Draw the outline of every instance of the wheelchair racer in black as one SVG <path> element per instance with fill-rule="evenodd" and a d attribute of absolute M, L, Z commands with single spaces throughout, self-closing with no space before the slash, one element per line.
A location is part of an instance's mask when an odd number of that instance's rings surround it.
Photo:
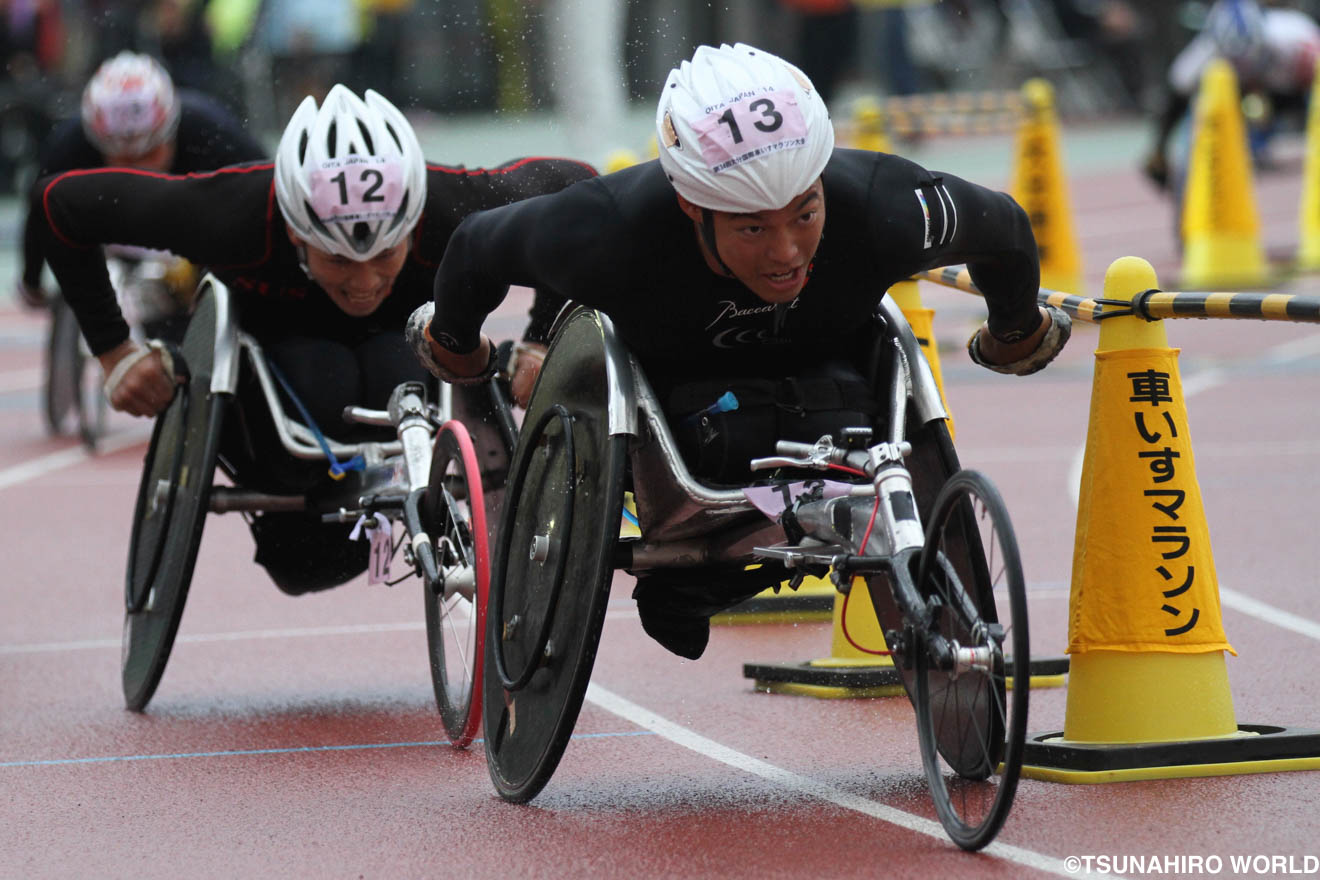
<path fill-rule="evenodd" d="M 493 353 L 480 327 L 511 283 L 528 284 L 605 312 L 652 382 L 693 474 L 715 482 L 746 483 L 749 458 L 772 453 L 776 439 L 812 441 L 843 426 L 873 422 L 879 408 L 859 366 L 874 336 L 873 312 L 887 288 L 921 270 L 964 261 L 986 298 L 989 318 L 967 345 L 973 361 L 1001 372 L 1024 374 L 1040 369 L 1060 351 L 1070 332 L 1066 314 L 1036 306 L 1040 264 L 1027 216 L 1011 198 L 947 174 L 933 173 L 897 156 L 833 148 L 833 128 L 822 101 L 800 70 L 767 53 L 742 45 L 703 48 L 668 77 L 656 112 L 660 159 L 466 219 L 452 237 L 435 280 L 435 300 L 410 318 L 409 340 L 432 372 L 453 383 L 488 374 Z M 749 571 L 727 566 L 693 571 L 663 570 L 640 577 L 634 595 L 645 631 L 672 651 L 695 660 L 707 645 L 710 615 L 787 578 L 785 569 L 768 565 Z M 710 417 L 723 388 L 753 404 Z M 839 361 L 840 350 L 857 355 L 855 361 Z"/>
<path fill-rule="evenodd" d="M 244 128 L 240 122 L 214 100 L 200 93 L 175 89 L 168 73 L 151 57 L 125 51 L 104 62 L 86 84 L 82 94 L 80 115 L 57 124 L 43 144 L 38 159 L 38 177 L 76 169 L 120 166 L 176 174 L 186 174 L 264 158 L 268 153 Z M 47 297 L 41 286 L 45 260 L 42 245 L 42 214 L 29 210 L 24 226 L 21 275 L 18 281 L 19 299 L 32 306 L 44 306 Z"/>
<path fill-rule="evenodd" d="M 341 413 L 348 404 L 383 410 L 396 384 L 428 378 L 403 341 L 404 319 L 430 295 L 434 272 L 451 234 L 465 214 L 559 188 L 595 174 L 590 166 L 570 160 L 533 157 L 487 170 L 426 164 L 412 127 L 398 109 L 372 90 L 362 98 L 337 85 L 319 106 L 309 96 L 296 111 L 282 137 L 275 161 L 250 163 L 184 176 L 115 169 L 77 171 L 42 179 L 33 189 L 32 208 L 42 218 L 43 246 L 92 352 L 102 362 L 111 406 L 137 416 L 154 416 L 169 405 L 176 381 L 157 342 L 145 347 L 133 341 L 115 299 L 98 246 L 111 242 L 168 250 L 208 268 L 232 290 L 241 328 L 254 337 L 323 433 L 348 443 L 373 438 L 360 433 L 386 429 L 344 426 Z M 313 521 L 302 514 L 264 513 L 252 521 L 258 560 L 285 592 L 298 593 L 340 584 L 366 569 L 366 542 L 348 542 L 346 526 Z M 236 410 L 225 421 L 219 460 L 239 485 L 256 491 L 300 493 L 324 478 L 324 467 L 292 461 L 281 447 L 253 377 L 241 376 Z M 555 312 L 534 305 L 527 340 L 543 340 Z M 534 359 L 524 359 L 516 369 L 536 369 Z"/>

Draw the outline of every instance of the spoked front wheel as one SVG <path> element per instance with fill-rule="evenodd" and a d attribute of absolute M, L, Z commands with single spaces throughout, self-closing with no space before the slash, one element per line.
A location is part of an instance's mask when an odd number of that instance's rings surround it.
<path fill-rule="evenodd" d="M 468 433 L 460 421 L 445 422 L 436 438 L 425 508 L 425 523 L 433 541 L 442 577 L 439 584 L 425 586 L 425 613 L 432 682 L 442 722 L 453 747 L 465 749 L 473 740 L 481 722 L 480 699 L 473 699 L 476 684 L 482 680 L 486 611 L 490 572 L 486 510 L 476 453 Z"/>
<path fill-rule="evenodd" d="M 916 671 L 914 697 L 923 762 L 939 818 L 953 840 L 968 851 L 982 848 L 995 837 L 1011 807 L 1018 781 L 1026 732 L 1030 654 L 1024 581 L 1016 539 L 1002 498 L 987 477 L 964 469 L 947 480 L 934 503 L 919 564 L 917 587 L 934 612 L 926 646 L 914 645 Z M 940 661 L 928 650 L 930 636 L 940 635 L 952 650 Z"/>

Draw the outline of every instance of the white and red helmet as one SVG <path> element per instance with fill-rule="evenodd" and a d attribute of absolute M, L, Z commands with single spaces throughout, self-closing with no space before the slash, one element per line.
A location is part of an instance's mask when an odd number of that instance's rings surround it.
<path fill-rule="evenodd" d="M 693 204 L 706 209 L 739 213 L 782 209 L 816 181 L 831 156 L 835 140 L 833 126 L 822 97 L 800 69 L 772 54 L 742 43 L 718 47 L 700 46 L 692 58 L 669 73 L 655 111 L 660 162 L 676 191 Z"/>
<path fill-rule="evenodd" d="M 90 142 L 105 156 L 135 157 L 144 155 L 175 136 L 180 118 L 180 103 L 170 76 L 162 66 L 150 56 L 124 51 L 102 63 L 83 90 L 81 101 L 81 118 L 84 131 Z"/>
<path fill-rule="evenodd" d="M 291 117 L 278 145 L 275 164 L 276 196 L 283 216 L 299 236 L 317 248 L 358 261 L 366 261 L 404 241 L 420 219 L 426 199 L 427 182 L 425 162 L 414 130 L 399 110 L 380 94 L 368 89 L 361 99 L 344 85 L 334 85 L 318 108 L 314 97 L 306 97 Z"/>

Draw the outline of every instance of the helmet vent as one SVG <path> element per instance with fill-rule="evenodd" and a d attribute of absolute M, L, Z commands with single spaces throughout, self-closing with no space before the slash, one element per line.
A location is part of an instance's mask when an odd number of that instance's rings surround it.
<path fill-rule="evenodd" d="M 387 230 L 391 232 L 400 225 L 408 214 L 408 208 L 410 193 L 405 193 L 401 202 L 398 210 L 388 225 Z"/>
<path fill-rule="evenodd" d="M 331 158 L 337 158 L 335 149 L 337 132 L 337 121 L 332 121 L 327 128 L 326 151 L 326 155 Z"/>
<path fill-rule="evenodd" d="M 374 145 L 371 135 L 364 123 L 359 119 L 357 123 L 358 128 L 365 143 L 365 152 L 369 155 L 374 155 L 376 151 Z"/>
<path fill-rule="evenodd" d="M 309 142 L 309 138 L 308 131 L 303 130 L 299 139 L 298 152 L 298 160 L 300 164 L 305 160 L 307 149 Z"/>

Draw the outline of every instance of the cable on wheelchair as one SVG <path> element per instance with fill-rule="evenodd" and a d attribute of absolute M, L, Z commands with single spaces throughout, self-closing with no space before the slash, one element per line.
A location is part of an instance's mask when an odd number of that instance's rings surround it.
<path fill-rule="evenodd" d="M 294 404 L 330 463 L 329 476 L 335 480 L 341 480 L 349 470 L 365 470 L 365 460 L 361 454 L 355 455 L 346 462 L 341 463 L 332 452 L 321 430 L 274 361 L 272 360 L 267 363 L 270 370 Z"/>
<path fill-rule="evenodd" d="M 536 661 L 543 655 L 555 617 L 554 613 L 561 593 L 568 553 L 561 553 L 557 555 L 555 574 L 540 631 L 533 642 L 527 665 L 516 678 L 509 675 L 502 645 L 498 639 L 494 642 L 492 653 L 495 670 L 504 689 L 511 693 L 524 688 L 541 665 Z M 530 451 L 539 440 L 552 419 L 559 418 L 565 441 L 565 449 L 569 464 L 569 480 L 573 479 L 576 461 L 572 428 L 573 417 L 562 404 L 554 404 L 541 415 L 525 441 L 529 452 L 522 458 L 509 486 L 521 486 L 533 456 Z M 571 485 L 565 493 L 557 523 L 565 535 L 572 535 L 575 493 Z M 503 590 L 491 590 L 488 600 L 488 614 L 500 619 L 503 615 Z M 507 564 L 513 528 L 501 530 L 496 557 L 504 559 Z"/>

